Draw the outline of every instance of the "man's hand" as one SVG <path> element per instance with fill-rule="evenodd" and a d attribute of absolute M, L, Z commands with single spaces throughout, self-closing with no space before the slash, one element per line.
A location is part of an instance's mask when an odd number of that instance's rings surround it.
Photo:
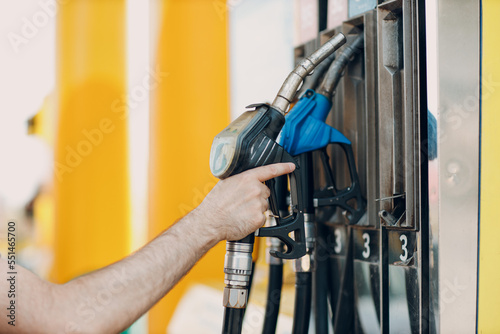
<path fill-rule="evenodd" d="M 281 175 L 290 173 L 295 169 L 295 165 L 291 163 L 281 163 L 255 168 L 220 181 L 216 185 L 200 205 L 193 213 L 200 218 L 204 217 L 210 232 L 215 233 L 220 240 L 238 240 L 253 232 L 264 224 L 266 218 L 264 213 L 268 208 L 268 203 L 267 199 L 270 195 L 270 190 L 262 183 L 265 181 Z"/>

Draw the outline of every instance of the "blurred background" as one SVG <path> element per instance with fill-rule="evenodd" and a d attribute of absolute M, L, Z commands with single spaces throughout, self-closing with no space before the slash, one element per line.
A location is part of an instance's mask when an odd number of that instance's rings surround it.
<path fill-rule="evenodd" d="M 0 113 L 0 209 L 1 253 L 6 253 L 6 227 L 9 220 L 17 221 L 17 256 L 19 263 L 50 282 L 62 283 L 118 260 L 140 247 L 200 203 L 216 182 L 209 170 L 209 151 L 213 137 L 251 103 L 271 101 L 293 64 L 293 44 L 299 42 L 294 23 L 294 8 L 301 3 L 285 0 L 164 0 L 27 0 L 20 2 L 0 1 L 0 88 L 3 107 Z M 147 315 L 129 329 L 130 333 L 166 333 L 200 332 L 219 332 L 222 319 L 221 293 L 224 244 L 213 249 L 179 285 Z M 204 311 L 197 321 L 189 321 L 193 307 Z"/>

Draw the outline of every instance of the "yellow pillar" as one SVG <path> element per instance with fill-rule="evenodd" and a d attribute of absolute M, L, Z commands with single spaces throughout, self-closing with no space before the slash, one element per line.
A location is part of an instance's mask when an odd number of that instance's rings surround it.
<path fill-rule="evenodd" d="M 125 62 L 125 0 L 90 1 L 86 0 L 67 1 L 59 1 L 59 13 L 57 17 L 57 86 L 58 130 L 55 151 L 55 174 L 54 178 L 56 231 L 55 236 L 55 262 L 52 274 L 53 281 L 63 282 L 116 261 L 128 254 L 130 248 L 129 205 L 129 188 L 127 158 L 125 102 L 124 97 L 126 89 Z"/>
<path fill-rule="evenodd" d="M 209 169 L 209 154 L 213 137 L 229 123 L 228 79 L 227 13 L 224 1 L 190 0 L 165 0 L 154 3 L 159 7 L 160 23 L 158 40 L 153 43 L 154 55 L 153 65 L 163 72 L 167 73 L 165 78 L 152 93 L 150 180 L 150 239 L 155 236 L 200 203 L 216 182 Z M 223 284 L 223 274 L 224 244 L 222 243 L 209 252 L 173 290 L 150 311 L 149 318 L 150 333 L 164 333 L 179 300 L 187 289 L 195 282 L 214 284 Z"/>
<path fill-rule="evenodd" d="M 498 205 L 500 201 L 500 176 L 498 172 L 500 165 L 500 157 L 498 153 L 498 146 L 500 142 L 500 135 L 498 131 L 500 124 L 500 115 L 498 111 L 500 104 L 500 93 L 498 89 L 500 80 L 500 65 L 498 58 L 500 51 L 500 40 L 498 33 L 500 26 L 498 19 L 498 13 L 500 13 L 500 2 L 493 0 L 483 0 L 482 5 L 482 74 L 481 139 L 481 174 L 480 192 L 480 235 L 479 242 L 480 246 L 478 300 L 478 333 L 500 333 L 500 322 L 498 301 L 500 300 L 500 267 L 497 262 L 500 255 L 500 243 L 498 239 L 500 232 Z"/>

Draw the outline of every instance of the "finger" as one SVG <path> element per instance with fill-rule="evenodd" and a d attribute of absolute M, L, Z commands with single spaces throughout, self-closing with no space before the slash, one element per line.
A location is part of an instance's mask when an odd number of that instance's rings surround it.
<path fill-rule="evenodd" d="M 271 191 L 265 184 L 261 183 L 260 182 L 261 186 L 261 191 L 262 193 L 264 198 L 266 199 L 270 197 L 271 193 Z"/>
<path fill-rule="evenodd" d="M 279 163 L 255 168 L 245 172 L 257 178 L 261 182 L 263 182 L 276 177 L 286 174 L 291 173 L 295 169 L 295 165 L 292 163 Z"/>

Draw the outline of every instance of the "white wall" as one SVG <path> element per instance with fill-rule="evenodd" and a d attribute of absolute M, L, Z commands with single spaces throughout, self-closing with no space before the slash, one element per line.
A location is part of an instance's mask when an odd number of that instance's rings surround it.
<path fill-rule="evenodd" d="M 293 1 L 285 0 L 228 0 L 230 39 L 229 43 L 230 55 L 230 97 L 231 115 L 233 119 L 245 111 L 246 106 L 253 103 L 272 102 L 281 85 L 293 67 L 293 36 L 294 32 L 293 17 Z"/>

